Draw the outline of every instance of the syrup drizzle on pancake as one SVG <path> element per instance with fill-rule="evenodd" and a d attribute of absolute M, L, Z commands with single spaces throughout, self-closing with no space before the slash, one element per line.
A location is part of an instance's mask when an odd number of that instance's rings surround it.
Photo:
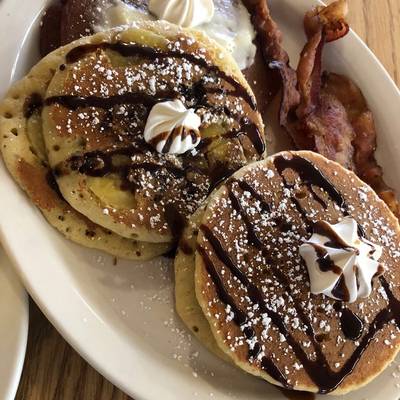
<path fill-rule="evenodd" d="M 226 92 L 227 96 L 237 97 L 242 99 L 251 107 L 254 112 L 258 109 L 254 99 L 242 85 L 233 78 L 225 73 L 216 66 L 208 64 L 208 61 L 196 55 L 185 53 L 178 51 L 163 51 L 141 45 L 118 42 L 112 44 L 108 43 L 90 44 L 79 46 L 71 50 L 66 56 L 67 63 L 75 63 L 87 55 L 94 52 L 99 49 L 109 49 L 117 52 L 125 57 L 139 56 L 150 59 L 154 61 L 166 58 L 184 59 L 195 65 L 204 68 L 208 74 L 214 74 L 228 83 L 233 89 Z M 163 93 L 159 93 L 155 96 L 148 95 L 144 93 L 129 93 L 108 97 L 103 97 L 91 96 L 87 97 L 68 95 L 51 97 L 45 100 L 45 105 L 60 104 L 72 110 L 80 108 L 93 107 L 104 109 L 109 109 L 117 105 L 126 104 L 138 104 L 150 107 L 159 102 L 174 99 L 180 94 L 196 99 L 196 107 L 208 105 L 206 95 L 225 93 L 219 88 L 205 88 L 203 82 L 197 82 L 190 88 L 180 88 L 180 93 L 172 91 Z M 238 137 L 241 135 L 247 135 L 253 144 L 258 154 L 263 154 L 265 150 L 265 142 L 260 131 L 254 123 L 248 119 L 240 122 L 240 129 L 233 129 L 223 135 L 228 138 Z M 224 110 L 229 114 L 230 110 Z"/>
<path fill-rule="evenodd" d="M 121 174 L 121 177 L 127 179 L 127 174 L 135 169 L 142 169 L 146 171 L 155 172 L 161 169 L 165 169 L 167 172 L 176 177 L 181 177 L 185 175 L 184 169 L 176 166 L 166 161 L 162 164 L 147 162 L 133 163 L 129 160 L 125 166 L 121 161 L 118 165 L 114 165 L 113 158 L 116 156 L 126 156 L 128 159 L 139 152 L 136 148 L 125 148 L 106 153 L 100 151 L 96 152 L 87 153 L 83 156 L 75 156 L 70 158 L 69 162 L 72 170 L 79 170 L 80 173 L 90 176 L 97 177 L 101 177 L 111 173 L 116 173 Z"/>
<path fill-rule="evenodd" d="M 23 111 L 24 117 L 28 119 L 32 117 L 34 113 L 41 109 L 43 105 L 43 100 L 41 96 L 37 93 L 32 94 L 26 98 L 23 107 Z"/>
<path fill-rule="evenodd" d="M 273 323 L 284 337 L 298 359 L 302 364 L 306 372 L 318 388 L 320 393 L 324 394 L 334 391 L 355 368 L 364 352 L 379 331 L 392 321 L 400 328 L 400 302 L 396 299 L 384 277 L 379 278 L 383 289 L 388 299 L 388 306 L 380 311 L 369 325 L 368 329 L 365 334 L 360 340 L 358 346 L 344 364 L 341 369 L 336 372 L 332 370 L 322 350 L 322 345 L 317 340 L 310 321 L 297 300 L 292 296 L 294 306 L 306 327 L 306 333 L 315 350 L 315 360 L 310 359 L 299 342 L 297 342 L 287 328 L 282 315 L 270 309 L 264 299 L 263 293 L 246 275 L 236 264 L 233 259 L 220 240 L 208 226 L 202 224 L 201 229 L 213 252 L 221 263 L 226 266 L 247 290 L 247 294 L 253 304 L 259 307 L 260 311 L 267 314 Z M 297 172 L 306 186 L 312 185 L 317 186 L 324 190 L 335 204 L 341 208 L 343 213 L 347 214 L 348 207 L 343 196 L 311 162 L 299 156 L 294 156 L 290 159 L 279 156 L 273 161 L 286 186 L 287 184 L 283 174 L 287 169 Z M 241 326 L 247 323 L 247 315 L 235 303 L 234 299 L 230 296 L 215 266 L 205 248 L 198 246 L 198 250 L 204 261 L 207 271 L 214 283 L 219 297 L 222 302 L 230 306 L 236 318 L 234 322 Z M 267 251 L 254 226 L 232 190 L 232 185 L 236 182 L 232 180 L 227 183 L 228 195 L 234 208 L 240 215 L 246 227 L 249 243 L 261 251 L 264 257 Z M 364 329 L 364 325 L 360 319 L 349 310 L 344 309 L 341 318 L 343 333 L 352 340 L 360 338 Z M 285 387 L 290 387 L 289 383 L 281 372 L 277 378 L 276 371 L 280 370 L 270 358 L 262 359 L 261 366 L 268 374 L 278 381 Z M 286 277 L 272 264 L 271 269 L 275 277 L 285 290 L 288 297 L 290 292 Z M 242 181 L 236 181 L 237 186 L 253 195 L 258 201 L 261 195 L 252 188 L 250 190 L 244 189 L 248 184 Z M 258 355 L 261 345 L 258 341 L 249 351 L 248 356 L 251 362 L 253 355 Z M 296 207 L 310 229 L 312 228 L 305 211 L 297 201 Z M 269 206 L 262 208 L 268 212 Z M 336 241 L 337 246 L 341 244 Z"/>
<path fill-rule="evenodd" d="M 234 300 L 225 288 L 222 281 L 205 249 L 199 246 L 198 250 L 203 259 L 207 270 L 216 286 L 217 292 L 219 297 L 225 304 L 230 306 L 234 315 L 234 322 L 241 327 L 248 322 L 246 314 L 237 307 Z M 229 254 L 223 249 L 221 244 L 208 227 L 202 226 L 201 228 L 207 237 L 207 238 L 213 245 L 214 250 L 218 251 L 218 255 L 231 270 L 237 277 L 247 283 L 249 290 L 254 287 L 235 265 L 229 256 Z M 283 374 L 270 358 L 264 356 L 261 361 L 263 369 L 273 378 L 287 388 L 291 388 Z M 243 332 L 247 339 L 252 339 L 255 335 L 254 329 L 249 327 L 243 327 Z M 260 344 L 256 343 L 253 349 L 249 349 L 249 357 L 255 357 L 259 354 Z"/>
<path fill-rule="evenodd" d="M 227 82 L 234 88 L 229 93 L 230 96 L 238 97 L 242 98 L 251 106 L 253 110 L 257 110 L 257 106 L 255 100 L 241 84 L 214 65 L 212 65 L 206 60 L 197 55 L 182 52 L 174 50 L 164 51 L 142 45 L 119 42 L 116 43 L 109 43 L 91 44 L 79 46 L 71 50 L 66 56 L 67 63 L 74 63 L 80 60 L 86 55 L 94 52 L 99 49 L 108 49 L 116 52 L 125 57 L 139 56 L 153 60 L 167 58 L 184 59 L 193 64 L 206 69 L 208 73 L 213 73 Z"/>
<path fill-rule="evenodd" d="M 169 92 L 159 93 L 155 96 L 148 95 L 144 93 L 129 93 L 107 97 L 88 96 L 88 97 L 68 95 L 48 97 L 44 102 L 45 106 L 50 106 L 55 104 L 59 104 L 71 110 L 76 110 L 80 108 L 84 108 L 93 107 L 108 110 L 118 105 L 140 105 L 145 106 L 149 109 L 156 104 L 161 102 L 175 99 L 179 93 L 171 91 Z M 204 144 L 207 146 L 214 140 L 220 137 L 229 138 L 239 138 L 242 134 L 248 137 L 256 150 L 260 155 L 264 153 L 265 149 L 265 142 L 256 124 L 248 119 L 240 121 L 240 128 L 230 130 L 222 135 L 211 138 Z M 192 97 L 197 100 L 195 108 L 209 106 L 204 98 L 203 94 L 198 94 Z M 35 108 L 36 109 L 42 105 L 40 105 Z"/>
<path fill-rule="evenodd" d="M 360 318 L 350 310 L 345 307 L 341 312 L 342 314 L 340 319 L 342 330 L 345 336 L 349 339 L 354 341 L 360 338 L 363 332 L 364 324 Z"/>
<path fill-rule="evenodd" d="M 162 94 L 158 94 L 158 96 L 151 96 L 144 93 L 129 93 L 107 97 L 88 96 L 88 97 L 69 95 L 49 97 L 45 101 L 45 105 L 48 106 L 55 104 L 59 104 L 72 110 L 76 110 L 79 108 L 84 108 L 93 107 L 107 110 L 117 105 L 125 104 L 136 105 L 141 104 L 150 107 L 161 101 L 170 100 L 176 97 L 176 93 L 169 92 Z"/>
<path fill-rule="evenodd" d="M 316 186 L 325 191 L 329 196 L 340 208 L 347 209 L 345 201 L 342 195 L 325 177 L 319 170 L 314 167 L 314 165 L 307 160 L 299 156 L 295 155 L 291 160 L 281 156 L 276 158 L 274 161 L 275 167 L 284 180 L 284 184 L 288 185 L 283 176 L 283 174 L 286 169 L 290 169 L 296 172 L 299 176 L 303 183 L 307 186 L 311 193 L 315 193 L 312 188 L 312 186 Z M 325 203 L 320 198 L 320 202 Z"/>
<path fill-rule="evenodd" d="M 65 95 L 49 97 L 43 102 L 47 106 L 59 104 L 71 110 L 92 107 L 108 110 L 118 105 L 141 105 L 149 109 L 156 104 L 163 101 L 175 99 L 179 95 L 190 95 L 191 100 L 195 100 L 194 108 L 203 107 L 211 107 L 205 95 L 214 94 L 221 94 L 223 90 L 216 88 L 206 88 L 201 81 L 193 84 L 192 88 L 179 87 L 179 92 L 171 91 L 157 93 L 155 96 L 144 93 L 135 93 L 129 92 L 124 94 L 106 97 Z M 110 49 L 119 53 L 124 56 L 142 56 L 154 60 L 164 58 L 183 58 L 206 69 L 206 73 L 216 73 L 236 89 L 227 93 L 229 96 L 240 97 L 250 104 L 252 108 L 256 111 L 256 104 L 245 88 L 218 68 L 209 64 L 206 60 L 194 55 L 173 51 L 165 52 L 140 45 L 122 43 L 118 42 L 114 44 L 103 43 L 94 45 L 83 45 L 75 48 L 67 54 L 66 59 L 68 63 L 75 63 L 87 55 L 94 52 L 98 49 Z M 240 128 L 234 128 L 224 134 L 211 138 L 203 139 L 205 147 L 209 145 L 211 141 L 220 137 L 229 138 L 237 138 L 244 134 L 249 138 L 258 154 L 263 154 L 265 150 L 265 140 L 255 123 L 248 118 L 239 121 Z M 81 173 L 100 177 L 97 167 L 96 172 L 92 171 L 89 165 L 85 162 L 86 168 L 79 169 Z M 93 154 L 84 154 L 81 158 L 90 160 Z M 230 109 L 225 109 L 226 114 L 231 115 Z M 104 157 L 98 153 L 97 158 Z M 104 170 L 104 174 L 108 172 L 117 172 Z"/>
<path fill-rule="evenodd" d="M 60 177 L 77 171 L 81 174 L 94 177 L 103 177 L 109 175 L 120 183 L 120 189 L 141 195 L 146 192 L 146 200 L 140 203 L 141 208 L 145 201 L 156 201 L 159 207 L 152 221 L 158 221 L 156 228 L 163 232 L 169 228 L 171 233 L 173 226 L 168 222 L 166 206 L 174 205 L 184 219 L 201 203 L 212 190 L 249 160 L 259 159 L 265 151 L 265 140 L 262 130 L 260 117 L 252 93 L 232 76 L 228 75 L 206 58 L 206 53 L 189 38 L 180 37 L 171 41 L 166 51 L 132 43 L 104 43 L 84 45 L 75 48 L 66 55 L 66 65 L 77 63 L 90 56 L 89 63 L 101 66 L 106 65 L 107 71 L 113 71 L 112 62 L 100 52 L 116 52 L 123 57 L 134 57 L 131 64 L 118 66 L 115 72 L 123 81 L 123 90 L 116 89 L 112 81 L 92 73 L 92 67 L 86 72 L 84 62 L 82 73 L 91 82 L 92 76 L 97 78 L 96 85 L 104 79 L 104 86 L 110 86 L 110 91 L 87 88 L 89 92 L 82 95 L 76 90 L 44 99 L 44 106 L 56 106 L 55 111 L 61 122 L 55 127 L 62 133 L 65 112 L 75 123 L 83 115 L 98 121 L 99 130 L 90 131 L 92 143 L 103 133 L 105 146 L 86 149 L 85 144 L 53 168 L 55 176 Z M 209 137 L 204 137 L 195 151 L 171 158 L 159 154 L 145 142 L 143 135 L 144 123 L 152 107 L 159 102 L 180 98 L 187 107 L 195 109 L 202 118 L 204 129 L 210 128 Z M 75 88 L 85 84 L 85 79 L 78 79 L 72 74 L 65 78 Z M 225 147 L 231 149 L 236 156 L 232 156 L 228 150 L 225 155 L 219 150 Z M 72 70 L 79 70 L 79 64 L 70 66 Z M 131 79 L 131 70 L 138 74 Z M 121 118 L 121 108 L 127 113 Z M 150 79 L 157 84 L 149 85 Z M 212 125 L 216 126 L 215 133 Z"/>

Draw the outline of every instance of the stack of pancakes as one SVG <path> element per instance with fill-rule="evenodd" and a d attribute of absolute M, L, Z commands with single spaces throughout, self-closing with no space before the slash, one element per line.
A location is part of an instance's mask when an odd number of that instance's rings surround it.
<path fill-rule="evenodd" d="M 361 181 L 351 172 L 317 154 L 310 152 L 284 152 L 245 167 L 236 173 L 209 197 L 205 205 L 194 214 L 182 237 L 175 261 L 177 311 L 190 330 L 212 351 L 247 372 L 285 388 L 312 392 L 342 394 L 363 386 L 380 373 L 395 357 L 400 347 L 400 273 L 399 268 L 400 228 L 397 220 L 372 189 Z M 373 290 L 370 296 L 350 304 L 319 295 L 311 294 L 307 269 L 299 253 L 299 247 L 310 237 L 314 222 L 323 221 L 335 224 L 346 216 L 356 220 L 363 237 L 384 248 L 380 262 L 387 267 L 384 276 L 373 280 Z"/>
<path fill-rule="evenodd" d="M 198 31 L 183 30 L 165 22 L 142 22 L 126 30 L 116 30 L 81 39 L 55 51 L 40 61 L 24 79 L 12 87 L 1 107 L 1 149 L 8 169 L 49 221 L 67 237 L 86 246 L 104 250 L 114 255 L 134 259 L 148 259 L 166 253 L 176 242 L 188 216 L 194 212 L 220 180 L 249 162 L 263 158 L 265 154 L 264 127 L 252 92 L 230 54 Z M 201 143 L 194 151 L 179 155 L 160 154 L 144 140 L 143 131 L 151 107 L 160 102 L 178 98 L 201 117 Z"/>
<path fill-rule="evenodd" d="M 0 108 L 0 146 L 7 168 L 18 183 L 53 226 L 74 242 L 130 259 L 149 259 L 166 253 L 179 242 L 175 263 L 177 311 L 185 323 L 208 348 L 245 371 L 285 388 L 324 393 L 344 393 L 364 385 L 383 370 L 396 354 L 400 346 L 399 257 L 400 231 L 398 222 L 377 195 L 352 173 L 312 152 L 282 153 L 267 159 L 263 123 L 252 91 L 230 54 L 199 32 L 180 28 L 164 22 L 142 22 L 125 29 L 117 29 L 78 40 L 49 54 L 21 81 L 12 87 Z M 299 253 L 300 244 L 309 239 L 313 223 L 323 221 L 335 224 L 345 216 L 355 218 L 363 237 L 383 247 L 382 263 L 387 267 L 384 276 L 374 279 L 372 295 L 350 305 L 310 292 L 308 273 Z M 144 128 L 152 107 L 160 102 L 178 99 L 201 118 L 199 147 L 180 155 L 159 153 L 144 137 Z"/>

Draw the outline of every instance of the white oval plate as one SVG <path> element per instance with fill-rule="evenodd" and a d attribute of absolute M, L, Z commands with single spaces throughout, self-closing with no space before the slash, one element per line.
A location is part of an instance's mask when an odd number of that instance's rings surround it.
<path fill-rule="evenodd" d="M 137 400 L 178 400 L 215 398 L 219 400 L 234 399 L 258 400 L 265 399 L 277 400 L 284 398 L 279 390 L 224 363 L 209 353 L 188 334 L 173 311 L 173 285 L 170 263 L 164 260 L 143 264 L 121 261 L 114 265 L 111 258 L 99 252 L 86 249 L 68 242 L 45 222 L 39 211 L 34 207 L 9 176 L 4 167 L 0 165 L 0 180 L 3 194 L 0 198 L 0 235 L 30 293 L 46 315 L 67 340 L 95 367 L 110 380 Z M 343 72 L 352 77 L 362 88 L 375 114 L 379 136 L 380 157 L 388 181 L 400 190 L 400 143 L 397 139 L 400 122 L 400 94 L 393 82 L 377 60 L 355 34 L 351 33 L 346 39 L 329 46 L 326 55 L 326 66 L 332 71 Z M 11 81 L 20 77 L 31 67 L 37 58 L 37 16 L 46 0 L 31 0 L 23 3 L 23 13 L 20 2 L 13 0 L 3 0 L 0 5 L 0 24 L 6 37 L 0 50 L 2 68 L 0 72 L 0 91 L 4 92 Z M 285 35 L 287 47 L 294 63 L 304 42 L 302 20 L 304 12 L 316 2 L 309 0 L 270 0 L 271 8 Z M 400 394 L 396 362 L 387 371 L 366 388 L 343 398 L 350 400 L 396 400 Z"/>
<path fill-rule="evenodd" d="M 27 341 L 29 316 L 27 295 L 4 252 L 0 246 L 0 399 L 9 400 L 13 400 L 17 390 L 24 362 Z"/>

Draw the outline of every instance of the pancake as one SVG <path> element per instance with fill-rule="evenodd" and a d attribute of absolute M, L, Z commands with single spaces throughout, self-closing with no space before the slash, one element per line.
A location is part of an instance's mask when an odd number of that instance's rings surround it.
<path fill-rule="evenodd" d="M 400 241 L 400 230 L 398 222 L 388 208 L 369 187 L 357 178 L 355 174 L 313 152 L 285 152 L 243 168 L 209 197 L 197 239 L 195 279 L 196 295 L 204 315 L 208 321 L 217 344 L 239 367 L 274 384 L 291 389 L 340 395 L 361 387 L 378 375 L 396 356 L 400 343 L 400 272 L 398 268 Z M 346 217 L 356 221 L 356 233 L 360 238 L 357 243 L 372 243 L 382 246 L 382 255 L 379 261 L 385 268 L 382 276 L 372 278 L 372 294 L 353 302 L 339 301 L 321 294 L 311 294 L 308 270 L 298 250 L 323 221 L 334 224 Z M 334 271 L 331 259 L 321 252 L 320 271 Z M 337 237 L 329 235 L 331 248 L 339 250 L 344 246 Z M 335 293 L 346 294 L 347 288 L 338 275 Z M 361 276 L 354 263 L 353 272 L 358 283 Z M 383 271 L 380 265 L 377 271 Z"/>
<path fill-rule="evenodd" d="M 63 196 L 71 206 L 94 222 L 124 237 L 146 242 L 171 243 L 179 237 L 186 218 L 195 211 L 215 185 L 222 179 L 249 162 L 263 158 L 265 154 L 265 141 L 262 119 L 256 108 L 254 96 L 240 71 L 230 55 L 200 32 L 181 29 L 165 22 L 142 22 L 129 29 L 96 35 L 87 39 L 87 45 L 83 46 L 79 41 L 60 63 L 47 89 L 43 112 L 43 135 L 50 166 L 54 170 L 57 183 Z M 201 119 L 200 132 L 202 140 L 196 150 L 180 154 L 162 154 L 145 141 L 143 133 L 150 111 L 155 104 L 178 98 L 186 107 L 194 110 Z"/>
<path fill-rule="evenodd" d="M 67 44 L 82 37 L 94 34 L 100 25 L 105 25 L 110 28 L 119 25 L 127 24 L 123 5 L 126 4 L 126 10 L 131 10 L 128 14 L 132 16 L 135 9 L 137 20 L 156 18 L 149 13 L 147 0 L 52 0 L 44 13 L 41 21 L 40 44 L 40 50 L 42 57 L 59 47 Z M 268 105 L 279 89 L 277 77 L 268 66 L 269 60 L 265 60 L 262 53 L 263 45 L 259 37 L 254 40 L 256 51 L 253 63 L 243 70 L 244 75 L 255 94 L 261 114 L 264 116 Z M 227 21 L 224 32 L 232 27 L 231 21 L 238 21 L 236 29 L 240 29 L 240 18 L 243 14 L 237 11 L 242 5 L 240 0 L 214 0 L 215 14 L 218 19 L 215 23 L 221 21 Z M 113 6 L 114 12 L 119 6 L 122 15 L 118 16 L 113 14 L 108 18 L 108 12 Z M 222 36 L 223 31 L 215 29 L 217 36 Z M 108 24 L 103 23 L 108 19 Z"/>
<path fill-rule="evenodd" d="M 28 75 L 10 89 L 5 99 L 0 106 L 0 145 L 4 161 L 10 173 L 36 206 L 40 209 L 47 220 L 67 238 L 86 247 L 93 248 L 105 251 L 115 256 L 135 260 L 146 260 L 166 253 L 171 247 L 166 244 L 143 243 L 135 240 L 123 238 L 92 222 L 74 209 L 62 198 L 48 163 L 42 133 L 41 106 L 48 86 L 56 70 L 63 61 L 65 53 L 71 50 L 70 46 L 59 50 L 48 56 L 32 69 Z"/>
<path fill-rule="evenodd" d="M 191 217 L 183 233 L 178 248 L 174 262 L 175 280 L 175 299 L 176 311 L 184 323 L 197 339 L 213 353 L 227 362 L 231 362 L 231 360 L 219 347 L 212 334 L 209 324 L 202 311 L 196 298 L 194 277 L 195 269 L 195 252 L 198 229 L 200 222 L 204 212 L 204 207 L 200 207 Z"/>

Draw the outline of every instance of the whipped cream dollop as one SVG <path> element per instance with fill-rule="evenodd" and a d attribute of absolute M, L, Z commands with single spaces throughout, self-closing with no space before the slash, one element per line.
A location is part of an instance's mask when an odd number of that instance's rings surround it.
<path fill-rule="evenodd" d="M 205 23 L 210 22 L 214 15 L 214 0 L 149 0 L 149 10 L 160 19 L 170 22 L 183 27 L 189 27 L 191 28 L 199 26 Z"/>
<path fill-rule="evenodd" d="M 323 294 L 334 299 L 352 303 L 358 299 L 368 297 L 372 290 L 372 281 L 374 277 L 380 275 L 384 272 L 384 268 L 379 262 L 382 252 L 382 247 L 371 242 L 361 236 L 357 222 L 352 217 L 345 217 L 342 221 L 334 225 L 321 221 L 314 224 L 314 232 L 311 238 L 300 247 L 300 255 L 304 260 L 308 269 L 312 294 Z"/>
<path fill-rule="evenodd" d="M 181 100 L 175 100 L 158 103 L 152 108 L 148 117 L 144 132 L 144 137 L 147 143 L 151 144 L 159 153 L 177 154 L 181 154 L 194 149 L 200 143 L 201 137 L 199 129 L 201 122 L 200 118 L 193 109 L 187 109 Z"/>
<path fill-rule="evenodd" d="M 249 13 L 241 1 L 234 2 L 222 0 L 214 1 L 210 1 L 214 10 L 211 19 L 206 22 L 196 26 L 196 29 L 203 32 L 213 39 L 232 54 L 240 69 L 245 69 L 253 64 L 256 51 L 256 47 L 253 42 L 256 36 Z M 121 0 L 110 0 L 105 6 L 104 11 L 100 13 L 100 18 L 93 27 L 96 32 L 98 32 L 121 26 L 128 26 L 137 21 L 148 20 L 154 20 L 157 18 L 148 12 L 145 8 L 128 4 Z M 174 2 L 169 0 L 164 1 L 158 0 L 150 1 L 150 7 L 152 2 L 154 7 L 164 7 L 164 4 L 169 4 Z M 192 0 L 193 7 L 205 7 L 197 4 L 197 2 L 202 3 L 202 0 Z M 178 3 L 186 3 L 186 0 L 176 1 Z M 153 9 L 154 15 L 158 14 Z M 166 15 L 163 19 L 168 19 Z M 198 22 L 200 18 L 196 17 Z"/>

